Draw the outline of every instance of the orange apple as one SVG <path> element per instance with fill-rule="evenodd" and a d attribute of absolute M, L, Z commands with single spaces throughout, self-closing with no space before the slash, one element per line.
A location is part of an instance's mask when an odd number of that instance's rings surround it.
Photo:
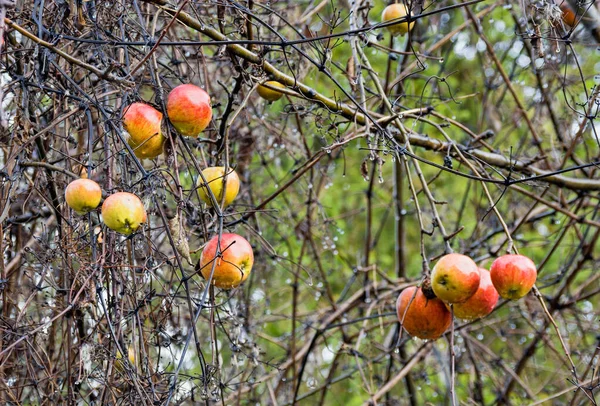
<path fill-rule="evenodd" d="M 73 209 L 78 215 L 83 215 L 97 208 L 102 198 L 102 191 L 99 185 L 93 180 L 82 178 L 71 182 L 65 189 L 65 198 L 67 205 Z"/>
<path fill-rule="evenodd" d="M 147 213 L 141 200 L 134 194 L 126 192 L 118 192 L 106 198 L 102 206 L 102 218 L 107 227 L 119 233 L 126 235 L 131 234 L 137 230 L 141 224 L 145 223 L 147 219 Z"/>
<path fill-rule="evenodd" d="M 453 253 L 441 257 L 434 267 L 431 274 L 431 282 L 432 288 L 436 296 L 443 301 L 449 303 L 458 303 L 463 302 L 475 294 L 480 284 L 480 274 L 479 269 L 473 260 L 467 256 L 461 254 Z"/>
<path fill-rule="evenodd" d="M 211 101 L 209 95 L 201 88 L 191 84 L 183 84 L 175 88 L 169 93 L 167 101 L 167 111 L 170 121 L 179 133 L 185 136 L 198 137 L 201 132 L 209 125 L 212 117 L 212 110 Z"/>
<path fill-rule="evenodd" d="M 564 23 L 571 27 L 573 27 L 577 24 L 578 18 L 569 5 L 565 0 L 562 4 L 561 2 L 560 8 L 562 12 L 562 19 Z"/>
<path fill-rule="evenodd" d="M 412 336 L 424 339 L 437 339 L 448 329 L 452 321 L 452 316 L 442 301 L 436 298 L 432 299 L 427 299 L 420 288 L 413 286 L 405 289 L 400 293 L 396 304 L 397 316 L 403 328 Z"/>
<path fill-rule="evenodd" d="M 223 209 L 233 202 L 239 192 L 240 182 L 238 175 L 233 168 L 229 167 L 227 169 L 227 175 L 225 175 L 225 167 L 210 167 L 203 170 L 202 172 L 210 189 L 214 195 L 218 204 L 220 205 L 223 198 L 223 190 L 225 190 L 225 194 L 223 204 Z M 199 191 L 200 198 L 211 207 L 213 206 L 212 201 L 209 195 L 208 190 L 200 176 L 198 180 L 200 188 Z"/>
<path fill-rule="evenodd" d="M 128 142 L 137 157 L 141 159 L 154 158 L 163 153 L 163 147 L 165 138 L 161 131 L 162 113 L 146 103 L 133 103 L 126 108 L 123 118 L 123 126 L 129 135 Z"/>
<path fill-rule="evenodd" d="M 273 102 L 279 100 L 283 95 L 283 93 L 279 92 L 268 87 L 267 86 L 279 88 L 285 88 L 285 86 L 279 82 L 275 81 L 268 81 L 263 84 L 257 87 L 257 91 L 260 96 L 266 100 Z"/>
<path fill-rule="evenodd" d="M 492 283 L 502 298 L 514 300 L 518 299 L 526 295 L 531 289 L 535 283 L 537 278 L 537 270 L 535 265 L 532 260 L 525 256 L 521 255 L 514 255 L 504 255 L 496 259 L 492 264 L 490 271 Z"/>
<path fill-rule="evenodd" d="M 408 15 L 408 11 L 405 5 L 401 3 L 395 3 L 390 5 L 385 8 L 382 14 L 382 22 L 387 22 L 393 20 L 402 18 Z M 408 22 L 400 22 L 396 24 L 388 26 L 388 29 L 394 36 L 399 35 L 403 35 L 412 29 L 414 25 L 414 20 L 409 25 Z"/>
<path fill-rule="evenodd" d="M 498 300 L 499 295 L 494 286 L 491 279 L 490 272 L 484 268 L 479 268 L 480 274 L 480 281 L 479 286 L 475 294 L 462 303 L 457 303 L 453 305 L 454 315 L 460 319 L 469 320 L 475 320 L 486 316 L 492 312 Z"/>
<path fill-rule="evenodd" d="M 236 234 L 230 233 L 225 233 L 221 235 L 220 244 L 218 235 L 211 238 L 204 248 L 199 263 L 200 271 L 203 277 L 208 280 L 214 265 L 214 272 L 212 280 L 212 284 L 217 287 L 223 289 L 231 289 L 238 286 L 247 279 L 251 271 L 253 265 L 254 259 L 252 247 L 246 239 Z M 216 264 L 212 263 L 216 260 Z"/>

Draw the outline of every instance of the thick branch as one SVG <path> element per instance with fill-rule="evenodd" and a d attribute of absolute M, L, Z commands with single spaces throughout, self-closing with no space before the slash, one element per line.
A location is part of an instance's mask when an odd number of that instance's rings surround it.
<path fill-rule="evenodd" d="M 317 92 L 313 89 L 292 77 L 282 72 L 255 53 L 240 45 L 231 44 L 226 46 L 229 51 L 251 63 L 259 65 L 276 80 L 289 86 L 298 89 L 305 98 L 319 103 L 336 113 L 359 124 L 367 123 L 367 118 L 355 108 L 327 97 Z M 572 178 L 561 175 L 552 175 L 548 172 L 516 160 L 511 160 L 500 154 L 487 152 L 477 149 L 471 149 L 468 153 L 487 164 L 503 168 L 510 168 L 514 171 L 529 172 L 539 175 L 544 176 L 543 181 L 574 190 L 583 190 L 587 191 L 600 190 L 600 180 Z M 227 41 L 227 37 L 216 30 L 201 23 L 185 12 L 180 12 L 177 17 L 181 22 L 217 41 Z M 432 150 L 448 150 L 448 143 L 443 142 L 420 135 L 412 133 L 409 137 L 410 144 Z M 159 5 L 168 13 L 172 15 L 177 14 L 177 10 L 168 6 L 167 0 L 142 0 Z"/>

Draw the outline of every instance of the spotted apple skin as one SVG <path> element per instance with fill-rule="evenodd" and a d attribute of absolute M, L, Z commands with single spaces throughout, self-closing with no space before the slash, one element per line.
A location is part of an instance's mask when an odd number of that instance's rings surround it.
<path fill-rule="evenodd" d="M 432 299 L 427 299 L 420 288 L 413 286 L 405 289 L 400 293 L 396 304 L 397 316 L 402 326 L 411 336 L 426 339 L 433 340 L 438 338 L 447 331 L 451 324 L 452 320 L 451 314 L 442 301 L 436 298 Z"/>
<path fill-rule="evenodd" d="M 449 303 L 462 303 L 475 294 L 479 286 L 480 280 L 480 275 L 479 268 L 472 259 L 465 255 L 453 253 L 441 257 L 434 267 L 431 273 L 431 280 L 432 288 L 436 296 L 443 301 Z"/>
<path fill-rule="evenodd" d="M 210 122 L 212 117 L 212 110 L 211 101 L 208 93 L 199 87 L 191 84 L 183 84 L 175 88 L 169 93 L 167 101 L 167 111 L 169 120 L 175 128 L 181 135 L 193 137 L 198 137 L 201 132 L 206 129 Z"/>
<path fill-rule="evenodd" d="M 199 264 L 201 273 L 204 278 L 208 280 L 214 265 L 214 271 L 212 279 L 212 284 L 221 289 L 229 289 L 236 288 L 248 278 L 251 272 L 254 261 L 253 251 L 249 242 L 241 236 L 233 233 L 225 233 L 221 235 L 220 244 L 218 235 L 211 238 L 203 250 L 201 256 Z M 221 255 L 217 257 L 217 247 L 220 246 Z"/>
<path fill-rule="evenodd" d="M 497 258 L 492 264 L 490 271 L 492 283 L 502 298 L 514 300 L 524 297 L 531 290 L 535 283 L 537 278 L 537 270 L 535 265 L 531 259 L 523 255 L 508 254 Z"/>
<path fill-rule="evenodd" d="M 462 303 L 457 303 L 453 305 L 454 316 L 461 319 L 468 320 L 473 320 L 485 317 L 491 313 L 495 307 L 499 299 L 499 295 L 491 280 L 490 272 L 484 268 L 480 268 L 480 284 L 475 294 Z"/>

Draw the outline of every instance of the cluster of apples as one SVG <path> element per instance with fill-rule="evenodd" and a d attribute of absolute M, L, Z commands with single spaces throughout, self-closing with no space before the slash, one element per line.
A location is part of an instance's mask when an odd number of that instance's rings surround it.
<path fill-rule="evenodd" d="M 167 109 L 171 123 L 181 134 L 189 136 L 198 136 L 208 125 L 212 117 L 212 109 L 209 95 L 202 89 L 189 83 L 174 88 L 168 96 Z M 127 107 L 123 120 L 124 126 L 129 135 L 128 143 L 138 158 L 154 158 L 162 153 L 165 139 L 161 129 L 162 113 L 145 103 L 133 103 Z M 129 235 L 136 231 L 140 225 L 147 221 L 147 213 L 141 200 L 134 194 L 126 192 L 117 192 L 106 198 L 102 205 L 102 219 L 108 228 L 125 235 Z M 96 209 L 102 200 L 102 189 L 94 180 L 82 178 L 71 182 L 65 190 L 65 199 L 68 205 L 78 214 L 83 215 Z"/>
<path fill-rule="evenodd" d="M 169 120 L 175 129 L 184 136 L 197 137 L 208 125 L 212 118 L 212 108 L 210 98 L 206 91 L 192 84 L 184 84 L 176 87 L 169 93 L 167 101 L 167 112 Z M 139 159 L 154 158 L 162 154 L 165 138 L 161 129 L 163 114 L 147 103 L 136 102 L 128 106 L 123 117 L 123 125 L 129 136 L 128 143 Z"/>
<path fill-rule="evenodd" d="M 210 279 L 212 274 L 212 284 L 221 289 L 231 289 L 237 287 L 247 279 L 251 271 L 254 261 L 253 251 L 251 246 L 245 238 L 237 234 L 231 233 L 225 233 L 212 237 L 203 249 L 197 269 L 206 280 Z M 232 168 L 225 169 L 224 167 L 212 167 L 201 171 L 215 198 L 217 204 L 224 208 L 233 202 L 239 192 L 239 177 Z M 264 99 L 271 102 L 279 100 L 284 94 L 276 89 L 282 89 L 286 86 L 276 81 L 267 81 L 257 87 L 258 94 Z M 214 206 L 211 197 L 203 183 L 200 190 L 200 198 L 210 206 Z"/>
<path fill-rule="evenodd" d="M 237 287 L 249 277 L 254 261 L 253 251 L 249 242 L 242 236 L 232 233 L 224 233 L 212 237 L 203 249 L 197 269 L 205 279 L 210 280 L 213 285 L 221 289 L 231 289 Z M 202 171 L 203 176 L 216 201 L 213 202 L 206 186 L 202 186 L 200 190 L 200 198 L 212 207 L 219 206 L 225 208 L 234 201 L 238 194 L 240 182 L 237 174 L 232 168 L 212 167 Z"/>
<path fill-rule="evenodd" d="M 453 253 L 444 256 L 436 263 L 431 274 L 430 286 L 417 287 L 413 286 L 405 289 L 400 293 L 396 305 L 398 319 L 406 331 L 412 336 L 424 339 L 436 339 L 446 332 L 452 321 L 451 305 L 455 316 L 461 319 L 474 320 L 487 316 L 492 312 L 500 296 L 505 299 L 516 300 L 526 295 L 534 285 L 537 277 L 537 270 L 532 260 L 522 255 L 505 255 L 497 258 L 492 264 L 490 271 L 478 267 L 472 259 L 465 255 Z"/>
<path fill-rule="evenodd" d="M 199 264 L 200 272 L 206 279 L 212 278 L 212 283 L 219 288 L 228 289 L 239 286 L 249 276 L 253 263 L 253 251 L 247 240 L 239 235 L 226 233 L 212 238 L 204 248 Z M 203 89 L 191 84 L 183 84 L 173 89 L 168 96 L 167 105 L 167 112 L 170 122 L 179 133 L 185 136 L 197 137 L 208 125 L 212 118 L 212 109 L 209 95 Z M 133 103 L 127 107 L 123 119 L 124 127 L 129 136 L 128 142 L 138 158 L 154 158 L 162 153 L 165 139 L 161 129 L 163 114 L 146 103 Z M 126 192 L 117 192 L 107 197 L 103 202 L 101 212 L 103 221 L 108 228 L 125 235 L 130 235 L 147 221 L 147 213 L 141 200 L 134 194 Z M 208 206 L 224 208 L 231 204 L 239 193 L 240 181 L 238 174 L 231 168 L 219 167 L 208 167 L 202 171 L 202 175 L 199 180 L 199 196 Z M 65 191 L 65 201 L 78 215 L 84 215 L 96 209 L 102 200 L 102 189 L 94 180 L 83 178 L 70 182 Z M 258 90 L 262 97 L 272 101 L 276 100 L 283 95 L 267 86 L 260 85 Z M 271 82 L 269 87 L 284 87 L 277 82 Z"/>
<path fill-rule="evenodd" d="M 137 230 L 141 224 L 145 223 L 147 219 L 147 213 L 141 200 L 134 194 L 126 192 L 118 192 L 111 195 L 104 200 L 101 210 L 103 222 L 111 229 L 125 235 L 131 234 Z M 65 190 L 65 198 L 67 205 L 73 209 L 78 215 L 84 215 L 96 209 L 100 203 L 102 198 L 102 191 L 100 186 L 94 181 L 90 179 L 82 178 L 71 182 Z"/>

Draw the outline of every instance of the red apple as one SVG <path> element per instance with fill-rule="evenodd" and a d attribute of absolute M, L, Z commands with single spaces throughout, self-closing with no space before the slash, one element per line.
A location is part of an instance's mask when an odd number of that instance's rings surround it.
<path fill-rule="evenodd" d="M 536 282 L 537 274 L 536 267 L 532 260 L 525 256 L 521 255 L 503 255 L 495 260 L 492 264 L 490 271 L 492 283 L 502 298 L 515 300 L 525 296 L 531 289 Z"/>
<path fill-rule="evenodd" d="M 131 234 L 137 230 L 141 224 L 145 223 L 147 219 L 147 214 L 143 204 L 139 198 L 134 194 L 126 192 L 119 192 L 107 197 L 102 206 L 102 218 L 107 227 L 119 233 L 127 235 Z"/>
<path fill-rule="evenodd" d="M 199 263 L 200 271 L 203 277 L 208 280 L 210 276 L 213 266 L 213 261 L 216 261 L 212 280 L 212 284 L 217 287 L 223 289 L 231 289 L 238 286 L 247 279 L 251 271 L 253 265 L 254 259 L 252 247 L 246 239 L 236 234 L 230 233 L 225 233 L 221 235 L 220 244 L 218 235 L 211 238 L 204 248 Z"/>
<path fill-rule="evenodd" d="M 424 339 L 437 339 L 448 329 L 452 321 L 452 316 L 442 301 L 436 298 L 432 299 L 427 299 L 420 288 L 413 286 L 403 290 L 399 296 L 396 303 L 397 315 L 402 327 L 412 336 Z"/>
<path fill-rule="evenodd" d="M 480 284 L 480 275 L 479 268 L 471 258 L 461 254 L 453 253 L 444 256 L 437 262 L 432 271 L 431 276 L 431 282 L 432 288 L 436 296 L 443 301 L 449 303 L 458 303 L 463 302 L 475 294 Z"/>
<path fill-rule="evenodd" d="M 78 215 L 83 215 L 97 208 L 102 198 L 102 191 L 99 185 L 95 181 L 88 179 L 77 179 L 68 184 L 65 190 L 65 198 L 67 205 L 73 209 Z"/>
<path fill-rule="evenodd" d="M 191 84 L 183 84 L 173 89 L 168 96 L 167 105 L 167 111 L 170 121 L 179 133 L 185 136 L 197 137 L 210 123 L 212 116 L 212 110 L 211 101 L 209 95 L 201 88 Z"/>
<path fill-rule="evenodd" d="M 499 295 L 494 286 L 491 279 L 490 272 L 484 268 L 479 268 L 480 274 L 480 284 L 475 294 L 465 301 L 461 303 L 457 303 L 453 305 L 454 315 L 460 319 L 473 320 L 484 317 L 491 313 L 498 301 Z"/>
<path fill-rule="evenodd" d="M 123 117 L 123 126 L 129 135 L 128 142 L 137 157 L 142 159 L 149 158 L 155 158 L 163 152 L 163 147 L 165 138 L 161 131 L 162 113 L 151 106 L 143 103 L 133 103 L 125 109 L 125 113 Z"/>

